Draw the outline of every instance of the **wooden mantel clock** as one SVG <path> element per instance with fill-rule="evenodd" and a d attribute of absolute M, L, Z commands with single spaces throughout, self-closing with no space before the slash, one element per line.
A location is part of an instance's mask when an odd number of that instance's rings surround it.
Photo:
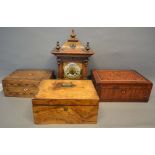
<path fill-rule="evenodd" d="M 72 30 L 72 34 L 70 35 L 70 39 L 66 42 L 60 47 L 60 45 L 58 41 L 57 44 L 55 48 L 52 52 L 57 58 L 58 70 L 58 78 L 61 79 L 82 79 L 87 79 L 88 73 L 88 61 L 90 56 L 94 54 L 89 45 L 89 42 L 87 42 L 86 46 L 82 45 L 80 41 L 76 38 L 76 34 L 75 34 L 74 30 Z"/>

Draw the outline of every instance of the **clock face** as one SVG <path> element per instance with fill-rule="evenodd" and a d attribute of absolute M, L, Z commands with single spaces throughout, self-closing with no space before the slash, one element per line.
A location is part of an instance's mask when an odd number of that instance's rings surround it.
<path fill-rule="evenodd" d="M 63 69 L 64 67 L 64 78 L 67 79 L 80 79 L 82 71 L 82 64 L 80 63 L 70 62 L 68 63 L 64 63 L 63 67 L 64 65 Z"/>

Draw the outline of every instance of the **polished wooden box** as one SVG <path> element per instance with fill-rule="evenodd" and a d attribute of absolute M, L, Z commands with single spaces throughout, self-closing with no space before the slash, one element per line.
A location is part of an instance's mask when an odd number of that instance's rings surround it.
<path fill-rule="evenodd" d="M 36 70 L 32 69 L 27 70 L 23 69 L 24 70 L 17 70 L 12 73 L 3 79 L 2 81 L 4 93 L 5 96 L 16 97 L 33 97 L 38 91 L 38 87 L 39 83 L 43 80 L 52 78 L 53 75 L 51 70 Z"/>
<path fill-rule="evenodd" d="M 151 81 L 147 80 L 147 79 L 137 72 L 133 70 L 93 70 L 92 77 L 94 84 L 100 98 L 100 101 L 119 102 L 146 102 L 150 99 L 149 98 L 151 92 L 152 86 L 153 85 Z"/>
<path fill-rule="evenodd" d="M 89 124 L 96 123 L 98 114 L 99 98 L 93 84 L 91 80 L 45 80 L 40 83 L 39 90 L 37 94 L 33 100 L 32 98 L 32 104 L 35 124 L 63 124 L 67 123 L 68 124 L 82 124 L 86 123 Z"/>

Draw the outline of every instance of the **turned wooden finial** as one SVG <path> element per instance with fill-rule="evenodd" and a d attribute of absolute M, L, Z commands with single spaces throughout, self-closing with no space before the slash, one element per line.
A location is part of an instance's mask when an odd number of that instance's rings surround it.
<path fill-rule="evenodd" d="M 72 31 L 72 32 L 70 36 L 72 39 L 76 37 L 76 34 L 73 28 Z"/>
<path fill-rule="evenodd" d="M 87 42 L 86 47 L 87 52 L 89 49 L 90 51 L 90 46 L 89 42 Z"/>
<path fill-rule="evenodd" d="M 72 34 L 71 32 L 70 39 L 69 38 L 68 42 L 78 42 L 78 39 L 75 37 L 77 36 L 73 28 L 72 30 Z"/>
<path fill-rule="evenodd" d="M 60 46 L 59 41 L 57 41 L 56 48 L 58 51 L 60 48 Z"/>

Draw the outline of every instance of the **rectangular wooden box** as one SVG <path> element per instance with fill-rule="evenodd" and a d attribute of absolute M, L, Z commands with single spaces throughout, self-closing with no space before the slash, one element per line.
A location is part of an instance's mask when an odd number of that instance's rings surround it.
<path fill-rule="evenodd" d="M 34 116 L 34 122 L 37 124 L 82 124 L 86 123 L 89 124 L 96 123 L 98 114 L 99 98 L 91 80 L 45 80 L 40 83 L 39 90 L 37 94 L 34 99 L 32 99 L 33 112 Z"/>
<path fill-rule="evenodd" d="M 132 70 L 93 70 L 93 76 L 92 76 L 94 84 L 100 98 L 100 101 L 117 102 L 148 102 L 152 87 L 153 84 L 148 80 L 137 72 Z"/>
<path fill-rule="evenodd" d="M 49 79 L 52 78 L 53 75 L 51 70 L 36 70 L 32 69 L 30 70 L 20 69 L 22 70 L 17 70 L 12 73 L 3 79 L 2 82 L 3 87 L 4 95 L 10 97 L 33 97 L 38 91 L 38 86 L 41 81 L 45 79 Z"/>

